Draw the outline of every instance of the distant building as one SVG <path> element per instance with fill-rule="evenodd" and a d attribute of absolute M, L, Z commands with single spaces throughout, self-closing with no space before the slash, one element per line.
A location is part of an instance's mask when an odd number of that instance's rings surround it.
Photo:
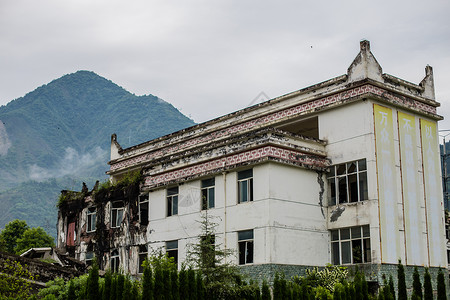
<path fill-rule="evenodd" d="M 371 52 L 369 41 L 361 41 L 361 50 L 344 75 L 261 103 L 215 119 L 123 150 L 113 134 L 111 142 L 111 157 L 109 174 L 112 182 L 117 182 L 131 170 L 142 170 L 144 178 L 140 186 L 103 195 L 94 202 L 94 193 L 85 190 L 61 204 L 58 219 L 58 247 L 80 260 L 88 262 L 96 255 L 102 268 L 120 269 L 135 274 L 141 272 L 139 265 L 152 249 L 162 249 L 175 258 L 179 266 L 185 259 L 188 245 L 197 241 L 201 233 L 199 223 L 203 210 L 220 221 L 215 236 L 216 245 L 236 251 L 235 263 L 254 276 L 269 275 L 277 270 L 301 274 L 305 268 L 329 264 L 358 265 L 378 280 L 400 260 L 409 266 L 447 267 L 446 246 L 437 123 L 442 117 L 437 114 L 432 67 L 426 66 L 424 79 L 417 85 L 385 73 Z"/>

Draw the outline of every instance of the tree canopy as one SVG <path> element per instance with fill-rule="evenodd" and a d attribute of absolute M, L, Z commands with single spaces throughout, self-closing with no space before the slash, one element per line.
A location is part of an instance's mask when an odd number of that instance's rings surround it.
<path fill-rule="evenodd" d="M 3 248 L 1 250 L 11 253 L 20 255 L 27 250 L 31 248 L 44 247 L 54 247 L 54 242 L 53 238 L 49 235 L 40 227 L 33 228 L 29 228 L 25 221 L 16 219 L 8 223 L 5 227 L 5 229 L 1 231 L 0 236 L 0 241 L 3 241 Z M 0 242 L 0 247 L 2 244 L 2 242 Z"/>

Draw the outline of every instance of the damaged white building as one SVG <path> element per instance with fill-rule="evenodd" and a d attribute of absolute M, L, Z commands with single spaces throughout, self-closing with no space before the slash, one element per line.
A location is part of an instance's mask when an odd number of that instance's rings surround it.
<path fill-rule="evenodd" d="M 424 79 L 417 85 L 385 73 L 371 52 L 369 41 L 361 41 L 359 53 L 349 67 L 346 74 L 153 140 L 125 149 L 121 148 L 114 134 L 111 140 L 111 157 L 109 174 L 112 182 L 117 182 L 130 171 L 141 170 L 143 176 L 140 184 L 101 195 L 95 195 L 97 189 L 77 193 L 64 191 L 58 218 L 58 246 L 78 259 L 88 262 L 97 257 L 101 268 L 121 269 L 132 274 L 140 274 L 142 261 L 154 249 L 162 249 L 175 259 L 180 267 L 185 258 L 188 245 L 196 242 L 201 234 L 199 222 L 204 211 L 218 223 L 214 242 L 222 248 L 235 250 L 236 256 L 227 258 L 254 276 L 270 276 L 276 271 L 301 275 L 305 268 L 329 264 L 358 265 L 376 280 L 400 260 L 408 266 L 447 267 L 446 246 L 437 123 L 442 117 L 437 114 L 432 67 L 426 66 Z"/>

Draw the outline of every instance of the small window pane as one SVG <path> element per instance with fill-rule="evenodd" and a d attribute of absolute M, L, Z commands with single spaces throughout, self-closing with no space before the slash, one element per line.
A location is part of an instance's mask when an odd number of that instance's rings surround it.
<path fill-rule="evenodd" d="M 251 169 L 247 170 L 238 172 L 238 180 L 246 179 L 249 178 L 253 177 L 253 170 Z"/>
<path fill-rule="evenodd" d="M 359 160 L 358 163 L 358 167 L 359 171 L 362 171 L 367 169 L 366 166 L 366 159 L 361 159 L 363 160 Z"/>
<path fill-rule="evenodd" d="M 348 190 L 350 202 L 358 202 L 358 192 L 357 177 L 357 173 L 348 176 Z"/>
<path fill-rule="evenodd" d="M 216 195 L 214 195 L 215 189 L 213 188 L 209 188 L 208 190 L 209 204 L 208 202 L 209 208 L 214 208 L 215 206 L 214 196 Z"/>
<path fill-rule="evenodd" d="M 346 241 L 348 242 L 343 242 L 341 243 L 342 255 L 342 264 L 347 264 L 351 263 L 351 252 L 350 241 Z"/>
<path fill-rule="evenodd" d="M 178 196 L 173 196 L 172 201 L 173 199 L 173 204 L 172 202 L 173 208 L 172 206 L 173 210 L 173 215 L 177 215 L 178 213 Z"/>
<path fill-rule="evenodd" d="M 333 243 L 332 244 L 332 258 L 333 264 L 338 265 L 340 264 L 340 259 L 339 246 L 339 242 L 335 242 Z"/>
<path fill-rule="evenodd" d="M 339 203 L 346 203 L 348 202 L 347 197 L 347 184 L 346 177 L 341 177 L 338 179 L 339 189 Z"/>
<path fill-rule="evenodd" d="M 363 237 L 370 237 L 370 229 L 369 225 L 366 225 L 362 227 L 363 229 Z"/>
<path fill-rule="evenodd" d="M 238 232 L 238 239 L 239 241 L 244 240 L 254 239 L 253 238 L 253 230 L 245 230 L 247 231 L 242 231 Z"/>
<path fill-rule="evenodd" d="M 251 241 L 247 242 L 246 243 L 247 248 L 246 251 L 246 263 L 253 263 L 253 242 Z"/>
<path fill-rule="evenodd" d="M 328 173 L 328 177 L 334 177 L 335 175 L 335 166 L 332 166 L 329 168 L 330 172 Z"/>
<path fill-rule="evenodd" d="M 371 262 L 371 254 L 370 239 L 365 239 L 363 240 L 364 254 L 364 262 Z"/>
<path fill-rule="evenodd" d="M 336 189 L 335 178 L 331 178 L 330 180 L 329 178 L 329 182 L 330 192 L 329 190 L 330 196 L 330 200 L 329 205 L 336 205 Z"/>
<path fill-rule="evenodd" d="M 175 187 L 167 189 L 167 194 L 168 196 L 177 195 L 178 193 L 178 187 Z"/>
<path fill-rule="evenodd" d="M 367 173 L 365 172 L 361 172 L 363 173 L 359 173 L 359 179 L 360 197 L 360 201 L 363 201 L 368 199 L 368 192 L 367 177 Z"/>
<path fill-rule="evenodd" d="M 341 175 L 345 174 L 346 170 L 346 164 L 341 164 L 337 166 L 337 175 Z"/>
<path fill-rule="evenodd" d="M 202 188 L 214 186 L 215 184 L 215 178 L 210 178 L 212 179 L 208 179 L 202 180 L 201 185 Z"/>
<path fill-rule="evenodd" d="M 353 263 L 362 263 L 362 250 L 361 239 L 355 239 L 357 240 L 352 240 L 352 247 Z"/>
<path fill-rule="evenodd" d="M 240 181 L 239 184 L 239 198 L 240 202 L 247 202 L 248 200 L 248 182 L 246 181 Z"/>
<path fill-rule="evenodd" d="M 351 163 L 347 163 L 347 173 L 355 173 L 357 170 L 356 162 L 349 162 Z"/>
<path fill-rule="evenodd" d="M 339 231 L 337 230 L 332 230 L 331 233 L 331 240 L 334 241 L 339 240 Z"/>
<path fill-rule="evenodd" d="M 340 236 L 341 240 L 351 239 L 350 238 L 350 230 L 349 228 L 345 228 L 340 230 L 341 238 Z"/>
<path fill-rule="evenodd" d="M 178 241 L 176 240 L 174 241 L 167 241 L 166 244 L 166 249 L 170 250 L 171 249 L 177 249 L 178 247 Z"/>
<path fill-rule="evenodd" d="M 351 237 L 352 239 L 356 238 L 360 238 L 361 236 L 361 227 L 357 226 L 359 227 L 352 227 L 351 230 Z"/>

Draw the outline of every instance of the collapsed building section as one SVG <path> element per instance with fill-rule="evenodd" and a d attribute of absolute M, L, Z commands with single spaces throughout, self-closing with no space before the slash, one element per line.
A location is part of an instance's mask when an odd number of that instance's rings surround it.
<path fill-rule="evenodd" d="M 442 119 L 435 110 L 440 104 L 435 101 L 432 69 L 427 65 L 425 78 L 417 85 L 384 73 L 370 50 L 369 41 L 362 41 L 360 52 L 347 70 L 346 74 L 215 119 L 123 150 L 114 134 L 111 138 L 110 182 L 89 190 L 85 187 L 81 192 L 62 191 L 58 218 L 58 248 L 89 264 L 95 256 L 102 269 L 122 270 L 132 274 L 140 274 L 142 261 L 153 251 L 164 250 L 180 265 L 186 258 L 189 245 L 197 242 L 201 234 L 199 221 L 203 211 L 219 222 L 213 241 L 221 247 L 235 250 L 236 256 L 229 259 L 254 276 L 282 270 L 288 273 L 301 273 L 306 268 L 328 264 L 357 265 L 369 269 L 375 280 L 400 259 L 408 266 L 447 267 L 437 131 L 437 121 Z"/>

